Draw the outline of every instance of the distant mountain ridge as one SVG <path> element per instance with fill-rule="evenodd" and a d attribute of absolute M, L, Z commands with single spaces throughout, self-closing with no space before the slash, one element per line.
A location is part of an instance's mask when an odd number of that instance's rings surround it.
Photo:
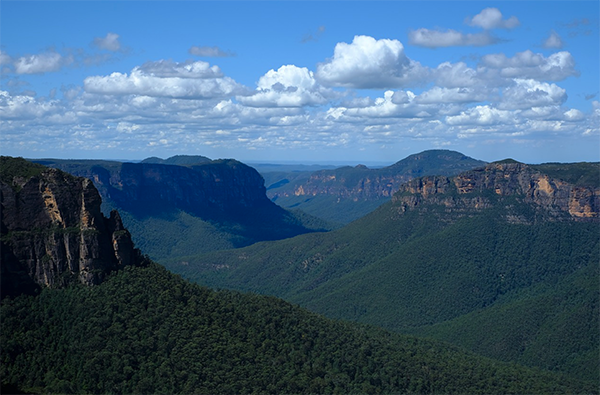
<path fill-rule="evenodd" d="M 391 198 L 401 184 L 413 178 L 428 175 L 436 175 L 453 176 L 463 171 L 482 166 L 487 162 L 474 159 L 455 151 L 445 150 L 430 150 L 412 155 L 389 166 L 376 169 L 370 169 L 362 165 L 351 167 L 347 166 L 331 170 L 322 170 L 311 173 L 310 176 L 290 180 L 283 178 L 277 181 L 273 180 L 267 191 L 268 196 L 275 202 L 284 207 L 301 209 L 313 215 L 319 216 L 327 220 L 347 223 L 364 215 Z"/>
<path fill-rule="evenodd" d="M 162 159 L 157 157 L 150 157 L 145 159 L 140 162 L 142 163 L 165 164 L 184 166 L 188 166 L 211 162 L 212 160 L 207 157 L 196 155 L 175 155 L 177 156 L 170 157 L 166 159 Z"/>

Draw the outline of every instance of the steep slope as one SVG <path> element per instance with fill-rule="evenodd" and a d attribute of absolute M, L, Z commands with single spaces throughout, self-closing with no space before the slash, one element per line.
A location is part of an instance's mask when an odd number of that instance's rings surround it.
<path fill-rule="evenodd" d="M 173 262 L 171 268 L 203 284 L 277 295 L 331 317 L 348 319 L 379 325 L 389 329 L 411 332 L 418 328 L 452 320 L 480 310 L 507 308 L 517 302 L 531 305 L 544 289 L 550 298 L 559 289 L 575 293 L 571 303 L 578 308 L 557 307 L 530 324 L 525 343 L 509 342 L 507 349 L 495 355 L 508 360 L 521 360 L 535 366 L 581 374 L 592 371 L 592 379 L 598 379 L 593 357 L 598 340 L 597 294 L 587 290 L 577 293 L 569 281 L 600 262 L 599 229 L 600 188 L 593 186 L 578 186 L 554 179 L 524 164 L 508 161 L 494 164 L 452 177 L 426 177 L 412 180 L 402 186 L 391 201 L 367 216 L 333 233 L 305 235 L 275 243 L 263 243 L 239 250 L 186 258 L 186 267 Z M 576 326 L 563 328 L 561 333 L 587 341 L 567 345 L 547 336 L 554 324 L 552 320 L 560 315 L 562 320 L 588 318 L 583 334 Z M 514 321 L 526 322 L 527 309 L 514 310 Z M 495 331 L 481 333 L 491 345 L 497 341 Z M 567 361 L 569 353 L 579 353 L 582 357 Z M 537 352 L 542 346 L 553 361 Z M 598 164 L 588 164 L 589 168 L 599 169 Z M 535 327 L 547 328 L 543 331 L 534 331 Z"/>
<path fill-rule="evenodd" d="M 86 284 L 99 284 L 110 271 L 137 263 L 140 254 L 134 249 L 129 232 L 124 228 L 118 212 L 112 211 L 109 218 L 105 218 L 100 210 L 101 198 L 89 180 L 75 177 L 61 171 L 34 165 L 20 158 L 0 157 L 0 200 L 2 208 L 1 222 L 2 276 L 2 296 L 13 295 L 23 292 L 33 293 L 39 291 L 40 286 L 59 287 L 77 281 Z"/>
<path fill-rule="evenodd" d="M 131 267 L 111 276 L 99 286 L 52 290 L 46 289 L 38 297 L 20 297 L 3 301 L 0 310 L 2 360 L 0 371 L 3 393 L 19 391 L 30 393 L 134 393 L 203 394 L 288 393 L 447 393 L 490 394 L 524 393 L 531 394 L 597 393 L 597 386 L 562 376 L 497 362 L 461 351 L 448 345 L 385 332 L 374 328 L 332 321 L 271 297 L 211 291 L 185 281 L 154 264 L 143 267 Z"/>
<path fill-rule="evenodd" d="M 136 244 L 155 259 L 161 260 L 167 257 L 180 256 L 227 248 L 245 246 L 261 240 L 276 240 L 312 231 L 304 226 L 300 218 L 274 204 L 266 197 L 263 179 L 254 169 L 234 160 L 216 160 L 183 166 L 152 163 L 128 163 L 97 161 L 75 161 L 46 159 L 35 162 L 62 169 L 76 175 L 91 179 L 103 197 L 105 210 L 117 209 L 121 212 L 125 225 L 134 233 Z M 194 157 L 176 157 L 172 161 L 198 163 L 198 159 Z"/>
<path fill-rule="evenodd" d="M 367 214 L 383 203 L 389 200 L 401 184 L 413 178 L 428 175 L 453 175 L 485 164 L 485 162 L 473 159 L 455 151 L 441 150 L 431 150 L 412 155 L 390 166 L 378 169 L 370 169 L 362 165 L 351 167 L 347 166 L 331 170 L 320 170 L 307 175 L 295 173 L 277 180 L 269 176 L 270 183 L 266 192 L 272 200 L 283 207 L 301 209 L 306 212 L 333 222 L 348 223 Z"/>

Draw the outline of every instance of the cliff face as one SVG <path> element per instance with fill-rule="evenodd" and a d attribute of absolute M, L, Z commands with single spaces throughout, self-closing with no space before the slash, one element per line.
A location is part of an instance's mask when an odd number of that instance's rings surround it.
<path fill-rule="evenodd" d="M 152 163 L 123 163 L 116 166 L 97 165 L 93 166 L 87 165 L 74 166 L 70 165 L 52 164 L 72 174 L 92 179 L 102 196 L 111 200 L 115 205 L 133 213 L 142 215 L 164 211 L 169 208 L 176 208 L 204 218 L 212 218 L 224 215 L 230 216 L 234 213 L 249 209 L 275 205 L 266 197 L 263 178 L 254 169 L 234 160 L 220 160 L 187 167 Z"/>
<path fill-rule="evenodd" d="M 133 245 L 129 232 L 124 228 L 118 212 L 113 211 L 108 219 L 100 211 L 101 197 L 90 180 L 72 176 L 57 169 L 47 169 L 32 177 L 14 176 L 9 184 L 4 176 L 0 185 L 2 260 L 2 295 L 6 295 L 32 291 L 39 286 L 59 287 L 75 281 L 90 285 L 100 283 L 109 272 L 124 266 L 135 264 L 139 256 Z"/>
<path fill-rule="evenodd" d="M 522 163 L 499 162 L 490 164 L 485 167 L 462 173 L 454 177 L 426 177 L 413 180 L 401 186 L 393 201 L 401 203 L 402 209 L 416 208 L 427 203 L 445 206 L 448 211 L 455 211 L 487 208 L 506 197 L 514 197 L 516 201 L 529 204 L 537 210 L 543 210 L 547 218 L 598 221 L 600 217 L 600 189 L 593 186 L 576 186 L 561 180 L 554 179 Z M 523 221 L 510 213 L 510 206 L 507 206 L 507 220 L 514 222 Z"/>

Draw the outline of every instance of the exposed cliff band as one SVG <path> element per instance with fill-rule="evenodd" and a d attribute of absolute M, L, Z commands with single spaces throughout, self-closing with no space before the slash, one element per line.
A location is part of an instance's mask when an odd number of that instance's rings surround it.
<path fill-rule="evenodd" d="M 596 221 L 600 219 L 600 189 L 592 186 L 576 186 L 564 181 L 552 178 L 522 163 L 510 162 L 496 162 L 479 169 L 468 171 L 454 177 L 425 177 L 409 181 L 401 186 L 393 201 L 402 203 L 403 209 L 420 206 L 423 202 L 444 205 L 449 210 L 468 208 L 481 209 L 492 206 L 493 199 L 511 196 L 544 210 L 546 217 L 557 218 L 569 218 L 573 220 L 589 220 Z"/>
<path fill-rule="evenodd" d="M 113 211 L 107 219 L 100 210 L 101 200 L 100 195 L 90 180 L 73 176 L 56 169 L 39 169 L 35 175 L 25 176 L 13 170 L 19 167 L 24 170 L 32 165 L 21 159 L 2 157 L 2 181 L 0 185 L 2 261 L 2 296 L 35 291 L 39 286 L 60 287 L 75 281 L 90 285 L 100 283 L 109 272 L 124 266 L 135 264 L 140 258 L 139 251 L 135 250 L 130 234 L 123 226 L 118 212 Z"/>

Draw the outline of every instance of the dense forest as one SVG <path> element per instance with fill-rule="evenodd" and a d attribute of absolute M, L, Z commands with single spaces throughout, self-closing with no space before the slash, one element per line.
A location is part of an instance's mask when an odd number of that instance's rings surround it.
<path fill-rule="evenodd" d="M 189 283 L 154 263 L 148 263 L 143 267 L 128 267 L 112 275 L 98 287 L 74 286 L 64 289 L 44 289 L 40 295 L 6 298 L 1 305 L 2 393 L 114 393 L 141 394 L 160 393 L 209 394 L 278 393 L 432 393 L 533 394 L 594 393 L 598 388 L 562 376 L 495 361 L 470 354 L 448 345 L 387 332 L 372 327 L 329 320 L 276 298 L 228 291 L 214 291 Z"/>
<path fill-rule="evenodd" d="M 219 252 L 163 262 L 172 270 L 205 285 L 275 295 L 332 318 L 358 321 L 405 333 L 425 335 L 451 342 L 491 357 L 567 373 L 586 380 L 598 381 L 599 308 L 597 264 L 600 260 L 599 223 L 551 219 L 547 211 L 510 196 L 502 197 L 484 190 L 479 196 L 491 202 L 485 210 L 457 209 L 453 211 L 441 204 L 424 205 L 419 209 L 405 211 L 401 201 L 387 203 L 371 214 L 339 230 L 328 233 L 311 234 L 277 242 L 263 243 L 234 251 Z"/>

